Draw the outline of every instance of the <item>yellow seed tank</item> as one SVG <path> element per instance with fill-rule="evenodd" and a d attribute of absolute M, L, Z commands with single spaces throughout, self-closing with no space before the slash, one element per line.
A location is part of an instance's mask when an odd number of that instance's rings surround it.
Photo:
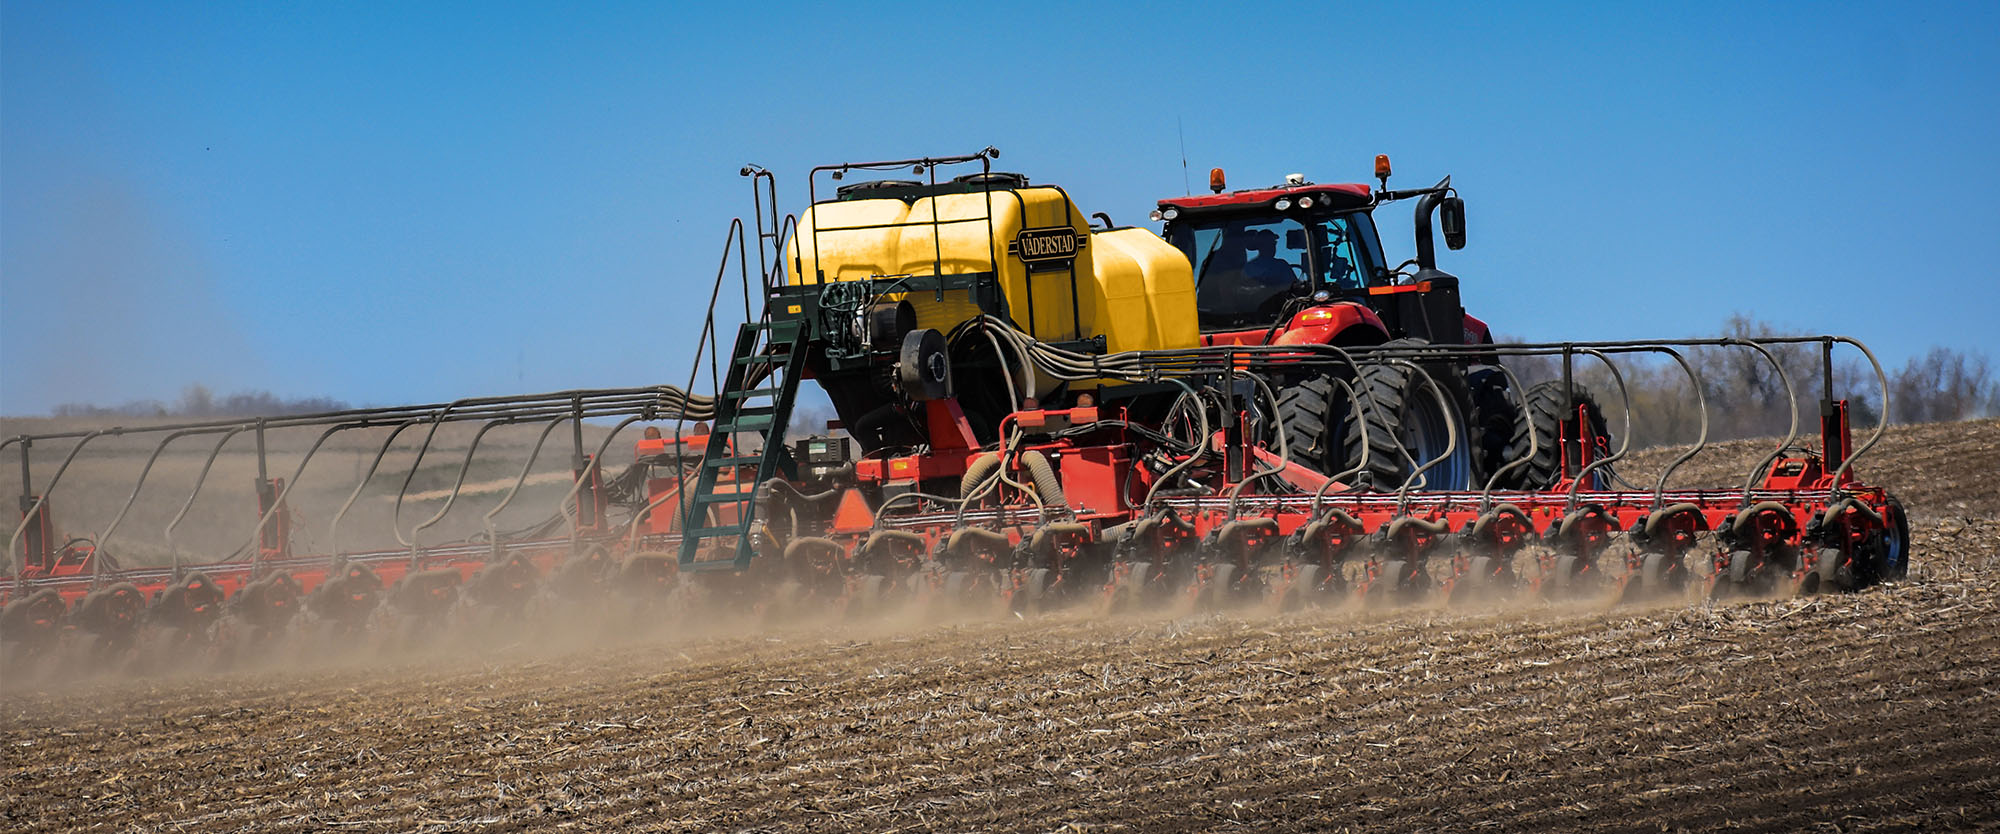
<path fill-rule="evenodd" d="M 1007 317 L 1039 340 L 1059 342 L 1103 336 L 1110 352 L 1194 347 L 1200 343 L 1190 263 L 1179 251 L 1145 228 L 1091 230 L 1086 216 L 1059 187 L 1023 186 L 949 193 L 904 192 L 917 196 L 860 197 L 818 203 L 802 215 L 788 252 L 793 284 L 882 279 L 887 277 L 996 273 Z M 942 300 L 929 291 L 884 295 L 884 300 L 906 299 L 916 310 L 918 327 L 946 332 L 979 313 L 966 291 L 946 292 Z"/>

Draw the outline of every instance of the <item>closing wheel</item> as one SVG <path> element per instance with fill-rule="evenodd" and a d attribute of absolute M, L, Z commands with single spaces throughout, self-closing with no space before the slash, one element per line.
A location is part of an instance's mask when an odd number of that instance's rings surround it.
<path fill-rule="evenodd" d="M 1641 568 L 1641 587 L 1644 594 L 1651 596 L 1669 595 L 1684 592 L 1688 581 L 1689 575 L 1682 557 L 1672 556 L 1662 553 L 1649 553 L 1644 558 Z"/>
<path fill-rule="evenodd" d="M 561 595 L 575 599 L 591 598 L 601 591 L 605 579 L 614 568 L 614 561 L 608 549 L 601 545 L 594 545 L 584 552 L 564 561 L 556 571 L 555 588 Z"/>
<path fill-rule="evenodd" d="M 287 572 L 279 571 L 245 585 L 229 602 L 237 616 L 257 628 L 270 630 L 281 628 L 295 615 L 300 605 L 302 594 L 300 583 Z"/>
<path fill-rule="evenodd" d="M 1820 579 L 1817 590 L 1822 594 L 1858 589 L 1858 582 L 1854 582 L 1854 562 L 1848 562 L 1848 555 L 1840 553 L 1840 548 L 1820 548 L 1820 552 L 1812 559 L 1812 570 Z"/>
<path fill-rule="evenodd" d="M 1465 571 L 1452 579 L 1449 592 L 1446 601 L 1453 604 L 1463 604 L 1475 601 L 1488 595 L 1496 584 L 1495 573 L 1495 561 L 1492 557 L 1478 556 L 1468 560 Z"/>
<path fill-rule="evenodd" d="M 1115 574 L 1110 603 L 1113 611 L 1140 607 L 1156 590 L 1148 585 L 1153 572 L 1153 563 L 1149 561 L 1130 562 L 1129 570 Z"/>
<path fill-rule="evenodd" d="M 1043 609 L 1047 592 L 1052 579 L 1050 570 L 1043 568 L 1038 568 L 1026 571 L 1015 591 L 1012 600 L 1013 611 L 1024 614 L 1037 612 Z"/>
<path fill-rule="evenodd" d="M 1275 602 L 1279 610 L 1293 610 L 1323 602 L 1321 585 L 1321 566 L 1314 564 L 1297 565 L 1288 584 L 1284 586 Z"/>
<path fill-rule="evenodd" d="M 1720 571 L 1712 587 L 1711 597 L 1719 597 L 1735 593 L 1746 592 L 1749 580 L 1752 574 L 1753 555 L 1747 550 L 1736 550 L 1729 553 L 1726 567 Z"/>
<path fill-rule="evenodd" d="M 0 612 L 0 642 L 39 644 L 54 639 L 59 632 L 68 607 L 58 591 L 52 588 L 45 588 L 28 596 L 10 601 Z"/>
<path fill-rule="evenodd" d="M 1588 568 L 1577 556 L 1565 555 L 1556 559 L 1548 587 L 1557 593 L 1572 594 L 1580 591 L 1586 582 L 1584 574 Z"/>
<path fill-rule="evenodd" d="M 1340 419 L 1341 471 L 1361 464 L 1364 444 L 1367 450 L 1367 465 L 1357 477 L 1366 480 L 1373 488 L 1384 491 L 1398 489 L 1417 467 L 1446 456 L 1423 473 L 1422 486 L 1430 490 L 1469 490 L 1475 481 L 1475 439 L 1468 430 L 1469 395 L 1460 372 L 1446 363 L 1425 365 L 1429 378 L 1437 384 L 1446 401 L 1442 405 L 1426 383 L 1426 374 L 1405 361 L 1383 361 L 1363 365 L 1354 385 L 1362 407 L 1362 427 L 1353 426 L 1351 414 Z M 1400 339 L 1384 344 L 1389 348 L 1427 345 L 1421 339 Z"/>
<path fill-rule="evenodd" d="M 1207 607 L 1216 608 L 1227 607 L 1235 601 L 1238 582 L 1238 567 L 1233 564 L 1220 564 L 1215 566 L 1203 591 L 1203 602 Z"/>
<path fill-rule="evenodd" d="M 1401 560 L 1385 560 L 1380 562 L 1376 573 L 1368 579 L 1368 584 L 1363 593 L 1365 598 L 1373 602 L 1378 602 L 1392 598 L 1400 588 L 1401 583 L 1408 570 L 1408 564 Z"/>
<path fill-rule="evenodd" d="M 878 612 L 886 601 L 889 585 L 888 579 L 884 576 L 871 574 L 861 577 L 857 582 L 850 598 L 847 610 L 850 615 L 866 615 Z"/>
<path fill-rule="evenodd" d="M 953 571 L 946 575 L 943 587 L 943 596 L 949 601 L 958 602 L 964 599 L 973 583 L 972 576 L 969 572 L 961 571 Z"/>
<path fill-rule="evenodd" d="M 1891 496 L 1887 502 L 1887 530 L 1884 535 L 1877 571 L 1882 581 L 1899 581 L 1907 577 L 1910 554 L 1910 538 L 1908 516 L 1901 501 Z"/>
<path fill-rule="evenodd" d="M 776 585 L 773 589 L 764 610 L 767 615 L 788 616 L 796 612 L 799 604 L 805 598 L 807 590 L 805 584 L 792 580 L 785 580 Z"/>
<path fill-rule="evenodd" d="M 1739 550 L 1731 552 L 1728 575 L 1732 583 L 1740 585 L 1747 583 L 1751 573 L 1753 557 L 1748 551 Z"/>

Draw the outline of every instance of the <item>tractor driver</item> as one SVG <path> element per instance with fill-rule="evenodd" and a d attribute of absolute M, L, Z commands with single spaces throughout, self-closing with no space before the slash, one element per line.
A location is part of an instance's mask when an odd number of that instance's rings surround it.
<path fill-rule="evenodd" d="M 1299 275 L 1294 265 L 1275 256 L 1278 234 L 1266 229 L 1251 229 L 1246 235 L 1246 247 L 1250 256 L 1242 270 L 1244 280 L 1243 291 L 1247 310 L 1255 310 L 1260 315 L 1274 315 L 1286 299 L 1293 297 L 1299 288 Z"/>
<path fill-rule="evenodd" d="M 1197 305 L 1207 326 L 1233 326 L 1259 321 L 1263 316 L 1274 314 L 1283 301 L 1296 293 L 1300 285 L 1295 266 L 1276 256 L 1277 234 L 1267 229 L 1238 227 L 1225 230 L 1212 247 L 1213 255 L 1204 261 L 1197 287 Z"/>
<path fill-rule="evenodd" d="M 1245 248 L 1251 254 L 1243 269 L 1244 277 L 1253 284 L 1276 289 L 1287 289 L 1298 280 L 1293 266 L 1275 256 L 1277 236 L 1273 231 L 1262 229 L 1252 229 L 1245 234 Z"/>

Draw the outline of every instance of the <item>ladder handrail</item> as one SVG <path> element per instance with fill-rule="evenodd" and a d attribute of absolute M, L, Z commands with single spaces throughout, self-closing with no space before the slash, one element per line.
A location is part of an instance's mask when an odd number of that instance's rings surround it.
<path fill-rule="evenodd" d="M 730 563 L 737 569 L 744 569 L 754 554 L 749 537 L 756 520 L 754 494 L 757 485 L 774 476 L 780 460 L 786 453 L 783 443 L 805 359 L 805 326 L 794 320 L 747 322 L 740 326 L 722 393 L 718 395 L 715 426 L 708 437 L 691 491 L 683 489 L 678 499 L 682 507 L 679 563 L 685 568 L 697 562 L 705 542 L 733 535 L 736 539 L 736 556 Z M 706 522 L 708 506 L 722 502 L 715 499 L 722 469 L 742 469 L 736 458 L 752 458 L 731 448 L 735 434 L 754 432 L 763 435 L 763 444 L 756 454 L 756 476 L 746 484 L 740 479 L 732 479 L 739 490 L 726 499 L 739 507 L 735 521 L 712 525 Z M 763 425 L 746 427 L 736 421 L 746 408 L 769 408 Z M 753 398 L 771 397 L 770 406 L 752 405 Z M 774 387 L 768 381 L 774 376 L 779 377 Z"/>

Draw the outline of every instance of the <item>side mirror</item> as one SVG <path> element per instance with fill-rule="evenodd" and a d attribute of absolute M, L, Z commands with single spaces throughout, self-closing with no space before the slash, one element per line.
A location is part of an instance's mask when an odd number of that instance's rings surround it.
<path fill-rule="evenodd" d="M 1454 251 L 1464 249 L 1466 242 L 1464 199 L 1454 196 L 1444 198 L 1439 206 L 1440 226 L 1448 248 Z"/>
<path fill-rule="evenodd" d="M 1285 247 L 1295 250 L 1305 250 L 1308 246 L 1306 230 L 1302 228 L 1293 228 L 1287 230 L 1285 234 Z"/>

